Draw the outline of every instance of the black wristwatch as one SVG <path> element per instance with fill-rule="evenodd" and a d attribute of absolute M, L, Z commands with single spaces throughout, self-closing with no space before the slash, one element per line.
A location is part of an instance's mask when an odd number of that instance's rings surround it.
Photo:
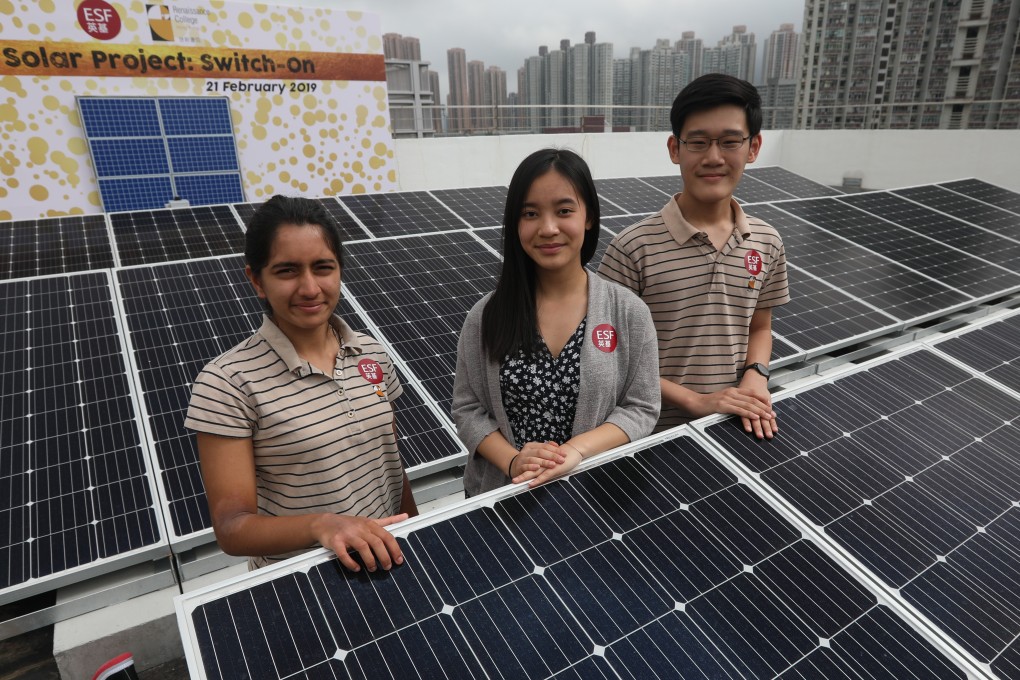
<path fill-rule="evenodd" d="M 769 367 L 761 363 L 756 362 L 745 366 L 743 373 L 745 373 L 749 370 L 754 370 L 767 379 L 770 377 L 770 372 Z"/>

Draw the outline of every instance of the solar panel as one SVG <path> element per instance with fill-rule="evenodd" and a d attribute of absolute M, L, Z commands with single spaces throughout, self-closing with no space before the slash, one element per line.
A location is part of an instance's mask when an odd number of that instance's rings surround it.
<path fill-rule="evenodd" d="M 1020 394 L 1020 317 L 1015 314 L 973 330 L 968 329 L 934 345 L 937 349 Z"/>
<path fill-rule="evenodd" d="M 811 276 L 789 264 L 788 273 L 791 300 L 786 304 L 773 309 L 773 331 L 789 342 L 806 351 L 809 358 L 822 352 L 862 341 L 875 336 L 899 330 L 903 323 L 883 312 L 834 288 L 829 284 Z"/>
<path fill-rule="evenodd" d="M 173 198 L 187 199 L 193 206 L 244 201 L 244 196 L 228 100 L 224 97 L 175 97 L 169 98 L 77 97 L 79 112 L 96 171 L 104 207 L 107 212 L 160 208 Z"/>
<path fill-rule="evenodd" d="M 624 229 L 639 222 L 649 216 L 648 214 L 636 214 L 636 215 L 600 217 L 600 222 L 601 226 L 617 234 Z"/>
<path fill-rule="evenodd" d="M 799 198 L 806 198 L 841 195 L 843 192 L 828 186 L 818 183 L 778 166 L 758 167 L 745 167 L 745 175 L 774 187 Z"/>
<path fill-rule="evenodd" d="M 975 199 L 966 197 L 936 185 L 925 186 L 894 190 L 892 193 L 899 195 L 1006 237 L 1020 240 L 1020 215 L 1018 215 Z"/>
<path fill-rule="evenodd" d="M 891 611 L 689 438 L 681 437 L 627 457 L 619 457 L 528 493 L 506 488 L 483 507 L 462 506 L 453 517 L 396 527 L 406 564 L 386 573 L 352 575 L 322 555 L 249 575 L 224 586 L 178 598 L 178 617 L 193 677 L 423 677 L 580 678 L 603 677 L 809 677 L 833 666 L 859 672 L 861 677 L 966 677 L 928 642 L 893 615 Z"/>
<path fill-rule="evenodd" d="M 434 190 L 429 192 L 438 200 L 474 228 L 501 226 L 508 188 L 504 186 L 491 186 L 460 189 Z"/>
<path fill-rule="evenodd" d="M 1007 210 L 1016 214 L 1020 215 L 1020 194 L 977 179 L 969 179 L 940 183 L 939 185 L 955 192 Z"/>
<path fill-rule="evenodd" d="M 782 434 L 773 440 L 756 441 L 728 420 L 704 430 L 773 493 L 780 495 L 809 524 L 845 550 L 868 575 L 883 584 L 890 597 L 901 598 L 980 664 L 1005 677 L 1016 677 L 1004 663 L 1015 650 L 1020 630 L 1020 562 L 1016 549 L 1020 535 L 1020 419 L 1020 401 L 925 349 L 902 355 L 790 397 L 776 399 Z"/>
<path fill-rule="evenodd" d="M 595 183 L 599 197 L 607 199 L 620 208 L 623 213 L 631 214 L 656 212 L 662 209 L 668 202 L 672 194 L 668 194 L 637 178 L 614 178 L 610 179 L 596 179 Z M 620 209 L 601 213 L 606 216 L 620 214 Z"/>
<path fill-rule="evenodd" d="M 745 172 L 734 192 L 735 197 L 742 203 L 754 203 L 783 200 L 796 198 L 796 196 L 757 179 Z"/>
<path fill-rule="evenodd" d="M 676 175 L 672 175 L 648 177 L 641 177 L 640 180 L 665 193 L 672 196 L 683 190 L 683 181 L 681 176 L 678 172 Z M 663 207 L 659 206 L 656 211 Z"/>
<path fill-rule="evenodd" d="M 938 280 L 975 298 L 1001 295 L 1020 286 L 1020 276 L 913 233 L 836 199 L 822 199 L 803 201 L 789 201 L 780 205 L 783 209 L 837 235 Z"/>
<path fill-rule="evenodd" d="M 114 261 L 107 224 L 104 215 L 88 215 L 5 222 L 0 222 L 0 279 L 7 279 L 75 272 L 114 267 Z"/>
<path fill-rule="evenodd" d="M 136 416 L 136 406 L 106 272 L 0 282 L 0 590 L 0 602 L 9 601 L 8 594 L 38 582 L 79 580 L 113 559 L 128 563 L 142 560 L 165 546 Z"/>
<path fill-rule="evenodd" d="M 499 270 L 499 258 L 469 233 L 460 232 L 351 243 L 345 253 L 348 263 L 344 275 L 344 284 L 398 357 L 402 359 L 432 398 L 449 414 L 451 404 L 458 337 L 467 313 L 482 295 L 494 289 Z"/>
<path fill-rule="evenodd" d="M 938 242 L 958 249 L 976 257 L 1012 270 L 1020 257 L 1020 242 L 1006 239 L 955 218 L 887 192 L 878 192 L 856 195 L 840 199 L 854 206 L 914 231 Z"/>
<path fill-rule="evenodd" d="M 197 258 L 243 252 L 244 246 L 244 234 L 229 206 L 200 207 L 128 212 L 111 214 L 110 219 L 121 264 L 127 266 Z"/>
<path fill-rule="evenodd" d="M 194 379 L 207 362 L 254 334 L 262 323 L 263 307 L 244 275 L 244 263 L 240 257 L 230 257 L 120 270 L 118 277 L 136 365 L 144 397 L 146 420 L 161 476 L 161 488 L 175 536 L 182 538 L 211 527 L 193 434 L 183 427 Z M 427 405 L 418 391 L 400 372 L 405 391 L 396 404 L 401 456 L 412 475 L 415 468 L 465 454 L 462 447 L 436 414 Z M 349 301 L 341 299 L 340 314 L 355 330 L 366 331 L 366 325 Z"/>
<path fill-rule="evenodd" d="M 851 242 L 825 231 L 783 211 L 778 206 L 756 205 L 753 211 L 756 217 L 764 220 L 777 229 L 783 238 L 788 262 L 795 263 L 796 267 L 830 284 L 837 289 L 901 320 L 913 323 L 942 314 L 970 303 L 972 299 L 942 282 L 916 272 Z M 797 202 L 783 202 L 783 208 Z"/>
<path fill-rule="evenodd" d="M 774 367 L 779 367 L 802 359 L 804 355 L 803 350 L 794 346 L 787 342 L 774 331 L 772 342 L 772 352 L 770 356 L 770 364 Z"/>
<path fill-rule="evenodd" d="M 372 235 L 379 237 L 415 234 L 449 230 L 463 230 L 466 226 L 464 222 L 432 196 L 424 191 L 378 194 L 363 194 L 342 196 L 338 199 L 347 207 Z"/>

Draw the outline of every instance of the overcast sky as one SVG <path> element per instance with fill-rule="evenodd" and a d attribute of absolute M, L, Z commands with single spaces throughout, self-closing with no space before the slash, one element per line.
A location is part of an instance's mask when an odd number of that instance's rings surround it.
<path fill-rule="evenodd" d="M 540 44 L 557 50 L 561 39 L 569 38 L 572 44 L 582 42 L 586 31 L 595 30 L 598 42 L 613 42 L 615 58 L 626 58 L 631 47 L 651 48 L 659 37 L 677 41 L 683 31 L 693 30 L 706 46 L 714 46 L 738 24 L 744 24 L 755 34 L 760 51 L 769 35 L 783 23 L 793 23 L 797 31 L 801 30 L 805 0 L 619 0 L 615 3 L 592 0 L 519 0 L 513 1 L 469 0 L 289 0 L 288 4 L 364 11 L 380 15 L 383 33 L 391 32 L 417 37 L 421 40 L 422 59 L 431 62 L 431 68 L 440 73 L 443 99 L 448 94 L 446 49 L 453 47 L 465 48 L 468 60 L 482 60 L 486 66 L 495 65 L 506 70 L 508 91 L 516 91 L 516 72 L 527 57 L 537 53 Z"/>

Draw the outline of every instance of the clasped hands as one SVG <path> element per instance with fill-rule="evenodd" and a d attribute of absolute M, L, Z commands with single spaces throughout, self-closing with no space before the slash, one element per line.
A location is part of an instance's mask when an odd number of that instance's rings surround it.
<path fill-rule="evenodd" d="M 513 484 L 528 481 L 530 489 L 546 482 L 564 475 L 571 471 L 583 458 L 581 451 L 568 441 L 561 445 L 551 441 L 526 443 L 512 461 L 509 471 Z"/>

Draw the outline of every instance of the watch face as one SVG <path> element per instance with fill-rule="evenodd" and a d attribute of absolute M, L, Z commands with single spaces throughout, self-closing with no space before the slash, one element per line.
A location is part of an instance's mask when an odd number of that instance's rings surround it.
<path fill-rule="evenodd" d="M 770 376 L 770 371 L 768 367 L 760 363 L 756 362 L 748 366 L 746 370 L 754 370 L 756 371 L 766 378 Z"/>

